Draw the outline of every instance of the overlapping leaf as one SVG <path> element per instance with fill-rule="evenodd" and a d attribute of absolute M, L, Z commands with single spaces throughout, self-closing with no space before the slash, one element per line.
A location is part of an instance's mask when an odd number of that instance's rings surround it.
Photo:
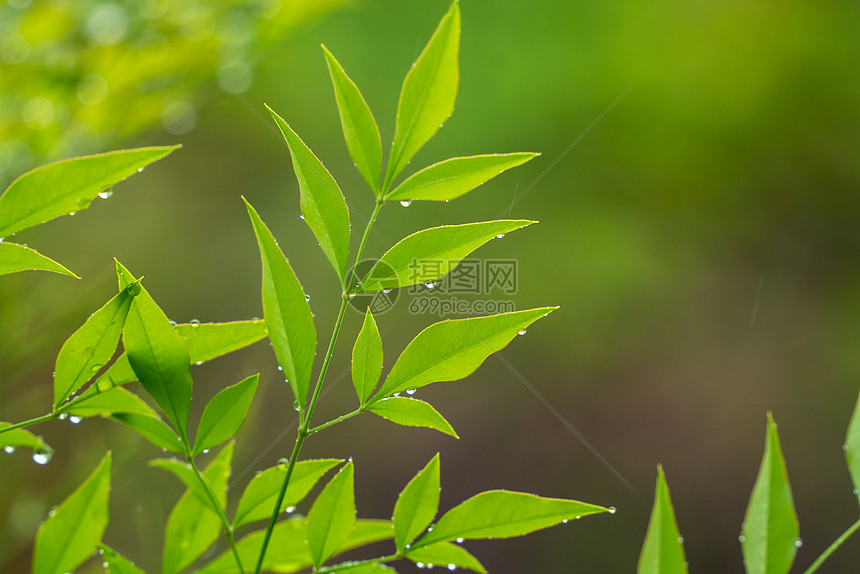
<path fill-rule="evenodd" d="M 361 404 L 364 405 L 374 392 L 381 376 L 383 364 L 383 347 L 376 323 L 369 308 L 366 312 L 363 325 L 356 340 L 352 353 L 352 362 L 351 371 L 354 387 Z"/>
<path fill-rule="evenodd" d="M 645 539 L 638 562 L 637 574 L 684 574 L 688 572 L 681 538 L 677 525 L 668 487 L 662 467 L 658 465 L 658 475 L 655 491 L 654 503 Z"/>
<path fill-rule="evenodd" d="M 77 275 L 65 267 L 51 259 L 26 246 L 5 242 L 0 242 L 0 275 L 9 274 L 29 270 L 44 270 L 71 276 L 80 279 Z"/>

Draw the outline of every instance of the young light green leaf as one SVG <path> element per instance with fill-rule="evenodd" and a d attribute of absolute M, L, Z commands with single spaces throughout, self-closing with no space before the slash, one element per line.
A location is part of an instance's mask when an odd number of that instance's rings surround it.
<path fill-rule="evenodd" d="M 184 484 L 188 491 L 193 493 L 199 498 L 202 503 L 216 513 L 218 509 L 214 507 L 212 502 L 208 497 L 206 488 L 210 485 L 204 486 L 199 479 L 191 465 L 187 462 L 175 458 L 163 459 L 153 459 L 148 462 L 149 466 L 162 469 L 173 474 Z"/>
<path fill-rule="evenodd" d="M 461 260 L 472 252 L 492 239 L 514 230 L 528 226 L 536 222 L 527 220 L 498 220 L 468 224 L 444 226 L 426 229 L 412 234 L 397 243 L 383 255 L 361 282 L 358 291 L 371 292 L 436 281 L 454 269 Z"/>
<path fill-rule="evenodd" d="M 137 380 L 137 376 L 132 368 L 127 355 L 123 352 L 105 372 L 96 379 L 95 383 L 88 388 L 80 395 L 71 401 L 75 402 L 81 400 L 126 384 Z"/>
<path fill-rule="evenodd" d="M 405 180 L 385 197 L 386 200 L 422 200 L 445 201 L 457 198 L 472 190 L 507 170 L 522 164 L 538 156 L 540 154 L 523 152 L 522 153 L 492 154 L 452 158 L 432 165 L 419 171 Z"/>
<path fill-rule="evenodd" d="M 322 46 L 334 88 L 343 133 L 350 154 L 358 170 L 378 197 L 381 172 L 381 140 L 377 124 L 367 104 L 355 83 L 349 78 L 340 64 L 326 47 Z"/>
<path fill-rule="evenodd" d="M 154 410 L 138 396 L 121 387 L 116 387 L 105 392 L 94 395 L 73 403 L 68 403 L 59 409 L 62 412 L 67 413 L 71 416 L 85 417 L 100 416 L 105 416 L 117 413 L 131 413 L 151 417 L 157 416 Z"/>
<path fill-rule="evenodd" d="M 115 151 L 107 153 L 64 160 L 39 167 L 22 175 L 13 182 L 0 198 L 0 238 L 60 216 L 86 209 L 98 193 L 129 177 L 147 165 L 164 157 L 181 146 L 167 146 Z"/>
<path fill-rule="evenodd" d="M 0 446 L 9 454 L 13 453 L 18 447 L 21 447 L 33 449 L 34 454 L 41 454 L 49 459 L 53 453 L 53 449 L 44 440 L 41 436 L 37 436 L 23 428 L 18 428 L 3 432 L 0 432 Z M 4 428 L 12 426 L 12 423 L 0 422 L 0 431 Z"/>
<path fill-rule="evenodd" d="M 383 190 L 387 190 L 393 180 L 403 169 L 416 153 L 437 131 L 453 111 L 459 83 L 460 10 L 458 1 L 454 0 L 449 10 L 440 22 L 428 43 L 406 76 L 402 87 L 398 105 L 394 140 L 392 146 Z"/>
<path fill-rule="evenodd" d="M 102 543 L 99 548 L 102 555 L 103 563 L 107 565 L 105 570 L 111 574 L 147 574 L 142 570 L 129 560 L 115 551 L 115 550 Z"/>
<path fill-rule="evenodd" d="M 354 469 L 352 461 L 348 461 L 317 497 L 308 514 L 307 521 L 307 543 L 313 560 L 314 566 L 318 567 L 336 552 L 348 538 L 356 522 L 356 511 L 354 495 Z"/>
<path fill-rule="evenodd" d="M 378 328 L 369 308 L 366 313 L 363 325 L 353 348 L 351 372 L 354 386 L 360 403 L 364 405 L 373 393 L 379 381 L 383 365 L 383 350 Z"/>
<path fill-rule="evenodd" d="M 219 444 L 233 437 L 244 422 L 259 381 L 259 374 L 255 374 L 232 386 L 225 388 L 213 397 L 207 405 L 200 421 L 192 455 L 194 456 Z"/>
<path fill-rule="evenodd" d="M 62 574 L 72 571 L 89 558 L 100 542 L 109 519 L 109 511 L 108 507 L 111 475 L 111 459 L 109 451 L 93 473 L 58 507 L 49 513 L 48 517 L 39 529 L 36 537 L 33 564 L 33 574 Z"/>
<path fill-rule="evenodd" d="M 383 418 L 404 426 L 425 427 L 433 429 L 457 438 L 459 437 L 450 424 L 432 405 L 423 401 L 406 397 L 386 397 L 381 400 L 372 404 L 367 410 Z"/>
<path fill-rule="evenodd" d="M 393 517 L 396 550 L 401 551 L 428 527 L 437 514 L 440 495 L 440 469 L 439 454 L 437 453 L 420 472 L 415 475 L 401 492 L 395 505 Z"/>
<path fill-rule="evenodd" d="M 442 321 L 429 326 L 418 334 L 403 351 L 381 387 L 370 401 L 375 402 L 388 395 L 410 389 L 415 389 L 434 382 L 459 380 L 474 372 L 488 356 L 502 349 L 520 332 L 538 319 L 547 315 L 558 307 L 546 307 L 481 317 Z"/>
<path fill-rule="evenodd" d="M 597 513 L 610 512 L 608 508 L 566 499 L 543 498 L 532 494 L 498 490 L 481 493 L 465 501 L 448 511 L 427 534 L 412 544 L 412 548 L 419 548 L 440 542 L 452 541 L 458 539 L 505 538 L 519 536 L 570 520 Z"/>
<path fill-rule="evenodd" d="M 163 556 L 163 574 L 176 574 L 184 569 L 202 555 L 217 539 L 222 528 L 222 524 L 217 514 L 192 491 L 186 491 L 174 507 L 169 516 L 165 534 L 165 546 Z M 204 471 L 204 475 L 211 485 L 223 509 L 226 503 L 226 491 L 233 451 L 232 441 L 223 449 Z"/>
<path fill-rule="evenodd" d="M 473 555 L 460 546 L 447 542 L 440 542 L 424 547 L 408 551 L 406 557 L 420 565 L 427 567 L 431 565 L 445 567 L 449 570 L 462 569 L 468 569 L 482 574 L 486 574 L 487 570 Z"/>
<path fill-rule="evenodd" d="M 178 324 L 173 327 L 186 344 L 192 364 L 199 364 L 227 354 L 252 344 L 266 337 L 267 333 L 264 319 L 219 323 L 188 323 Z"/>
<path fill-rule="evenodd" d="M 300 284 L 287 260 L 278 246 L 273 236 L 252 206 L 245 200 L 258 242 L 262 259 L 262 296 L 265 320 L 270 340 L 279 363 L 296 398 L 303 409 L 306 403 L 316 346 L 316 334 L 310 307 Z"/>
<path fill-rule="evenodd" d="M 860 396 L 858 396 L 851 419 L 843 448 L 844 450 L 847 464 L 855 489 L 855 493 L 860 501 Z"/>
<path fill-rule="evenodd" d="M 94 376 L 114 354 L 134 296 L 140 289 L 139 283 L 133 283 L 107 302 L 104 306 L 91 315 L 81 327 L 66 340 L 61 349 L 57 358 L 54 375 L 54 406 L 55 410 L 77 390 Z"/>
<path fill-rule="evenodd" d="M 115 413 L 109 416 L 110 419 L 126 425 L 159 448 L 178 453 L 185 453 L 185 449 L 181 439 L 170 427 L 157 416 L 153 416 L 130 413 Z"/>
<path fill-rule="evenodd" d="M 349 251 L 349 237 L 350 233 L 349 210 L 341 191 L 335 180 L 319 160 L 285 121 L 270 108 L 268 108 L 281 131 L 289 147 L 294 169 L 300 188 L 301 208 L 304 219 L 313 232 L 326 256 L 334 267 L 342 286 L 345 282 Z"/>
<path fill-rule="evenodd" d="M 234 517 L 233 526 L 237 527 L 246 523 L 270 518 L 274 504 L 277 498 L 287 470 L 287 465 L 281 464 L 268 469 L 256 475 L 247 486 L 240 500 Z M 303 500 L 321 477 L 330 469 L 343 461 L 340 459 L 321 459 L 300 461 L 295 464 L 280 510 L 282 512 L 289 507 L 293 507 Z"/>
<path fill-rule="evenodd" d="M 80 279 L 80 277 L 60 264 L 30 248 L 26 246 L 12 243 L 0 242 L 0 275 L 8 274 L 30 270 L 42 270 L 49 271 L 71 276 Z"/>
<path fill-rule="evenodd" d="M 790 569 L 797 551 L 799 528 L 784 460 L 776 427 L 772 414 L 768 412 L 768 421 L 765 450 L 761 465 L 745 515 L 741 536 L 745 567 L 748 574 L 786 574 Z"/>
<path fill-rule="evenodd" d="M 688 572 L 681 538 L 677 525 L 668 487 L 662 466 L 658 465 L 658 475 L 655 491 L 654 503 L 645 539 L 638 562 L 637 574 L 684 574 Z"/>

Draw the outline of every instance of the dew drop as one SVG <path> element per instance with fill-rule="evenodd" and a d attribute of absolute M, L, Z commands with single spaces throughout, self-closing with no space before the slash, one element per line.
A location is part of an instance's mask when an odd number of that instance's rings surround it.
<path fill-rule="evenodd" d="M 842 449 L 842 450 L 847 452 L 849 447 L 848 446 L 847 444 L 843 444 Z"/>
<path fill-rule="evenodd" d="M 527 333 L 526 329 L 523 329 L 518 332 L 519 337 L 520 336 L 522 336 L 526 334 Z"/>
<path fill-rule="evenodd" d="M 91 372 L 95 373 L 99 371 L 103 366 L 103 364 L 99 363 L 94 363 L 91 368 Z"/>
<path fill-rule="evenodd" d="M 392 290 L 390 289 L 384 289 L 383 288 L 382 293 L 386 295 L 391 293 Z"/>
<path fill-rule="evenodd" d="M 196 364 L 194 365 L 199 366 L 203 364 L 203 361 L 198 361 L 194 363 Z"/>
<path fill-rule="evenodd" d="M 496 236 L 497 239 L 501 239 L 506 236 L 504 235 L 506 234 L 502 233 L 497 235 Z"/>
<path fill-rule="evenodd" d="M 169 321 L 170 325 L 175 327 L 177 324 L 177 322 L 173 320 L 171 320 Z"/>
<path fill-rule="evenodd" d="M 6 454 L 12 454 L 16 452 L 16 447 L 11 445 L 7 445 L 3 449 Z"/>
<path fill-rule="evenodd" d="M 412 204 L 412 200 L 404 200 L 399 203 L 404 207 L 408 207 Z"/>
<path fill-rule="evenodd" d="M 278 365 L 277 368 L 279 372 L 282 372 L 283 371 L 283 367 L 280 365 Z"/>
<path fill-rule="evenodd" d="M 200 323 L 201 322 L 197 319 L 192 319 L 189 323 L 193 329 L 199 327 Z"/>
<path fill-rule="evenodd" d="M 290 514 L 296 511 L 296 506 L 288 506 L 285 510 L 286 513 Z"/>
<path fill-rule="evenodd" d="M 305 219 L 304 215 L 299 214 L 301 215 L 299 216 L 301 220 L 305 220 Z"/>
<path fill-rule="evenodd" d="M 795 541 L 795 547 L 797 548 L 801 548 L 803 544 L 803 540 L 802 539 L 798 537 Z"/>
<path fill-rule="evenodd" d="M 281 465 L 285 465 L 289 464 L 289 459 L 285 458 L 281 458 L 278 460 L 278 464 Z"/>
<path fill-rule="evenodd" d="M 745 542 L 745 536 L 741 534 L 738 538 L 738 541 L 742 543 Z"/>
<path fill-rule="evenodd" d="M 32 456 L 33 461 L 40 465 L 46 465 L 51 459 L 53 454 L 51 450 L 43 449 L 37 449 Z"/>
<path fill-rule="evenodd" d="M 429 290 L 436 288 L 437 284 L 436 282 L 431 282 L 433 281 L 424 283 L 425 288 L 426 288 Z"/>
<path fill-rule="evenodd" d="M 424 569 L 425 568 L 425 564 L 421 562 L 416 562 L 416 567 L 420 569 Z"/>
<path fill-rule="evenodd" d="M 617 510 L 614 506 L 610 506 L 608 509 L 609 513 L 611 514 L 615 514 Z"/>
<path fill-rule="evenodd" d="M 305 297 L 306 302 L 309 302 L 311 298 L 309 297 L 311 296 L 306 294 Z"/>
<path fill-rule="evenodd" d="M 456 539 L 456 541 L 458 544 L 462 544 L 464 542 L 464 538 L 460 537 Z"/>
<path fill-rule="evenodd" d="M 82 417 L 71 415 L 68 420 L 72 424 L 78 424 L 82 421 Z"/>
<path fill-rule="evenodd" d="M 683 536 L 679 536 L 677 539 L 677 540 L 679 544 L 683 544 L 684 542 L 684 538 Z"/>
<path fill-rule="evenodd" d="M 66 420 L 68 418 L 68 414 L 67 413 L 63 413 L 59 415 L 58 419 L 62 421 Z"/>
<path fill-rule="evenodd" d="M 456 570 L 456 565 L 454 564 L 449 564 L 448 563 L 447 568 L 449 571 L 453 571 Z"/>
<path fill-rule="evenodd" d="M 109 188 L 109 189 L 102 191 L 98 193 L 98 196 L 103 199 L 107 199 L 111 197 L 113 193 L 112 189 Z"/>
<path fill-rule="evenodd" d="M 412 396 L 410 395 L 414 395 L 416 391 L 416 389 L 408 389 L 407 391 L 406 389 L 406 394 Z"/>
<path fill-rule="evenodd" d="M 203 451 L 202 449 L 202 454 L 204 454 L 204 455 L 209 453 L 210 451 L 210 449 L 204 449 Z"/>
<path fill-rule="evenodd" d="M 563 519 L 562 522 L 562 524 L 566 524 L 568 523 L 568 519 Z"/>
<path fill-rule="evenodd" d="M 392 397 L 399 397 L 401 393 L 399 392 L 395 393 L 393 393 Z"/>
<path fill-rule="evenodd" d="M 73 216 L 77 213 L 73 211 L 73 212 L 68 213 L 70 214 L 68 215 Z"/>
<path fill-rule="evenodd" d="M 295 400 L 293 404 L 293 409 L 298 412 L 299 410 L 300 412 L 300 406 L 301 406 L 298 400 Z"/>
<path fill-rule="evenodd" d="M 856 489 L 853 489 L 853 494 L 856 495 L 858 494 L 858 489 L 854 488 Z"/>
<path fill-rule="evenodd" d="M 144 171 L 144 167 L 140 167 L 137 171 L 139 172 L 137 173 L 140 173 Z"/>

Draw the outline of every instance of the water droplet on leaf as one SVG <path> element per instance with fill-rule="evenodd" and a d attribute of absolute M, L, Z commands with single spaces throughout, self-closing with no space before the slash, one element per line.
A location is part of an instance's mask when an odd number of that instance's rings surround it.
<path fill-rule="evenodd" d="M 617 510 L 614 506 L 610 506 L 608 509 L 609 513 L 614 514 L 615 514 Z"/>
<path fill-rule="evenodd" d="M 518 332 L 519 337 L 520 336 L 522 336 L 526 334 L 527 333 L 526 329 L 523 329 Z"/>
<path fill-rule="evenodd" d="M 404 200 L 399 203 L 404 207 L 408 207 L 412 204 L 412 200 Z"/>
<path fill-rule="evenodd" d="M 16 452 L 16 447 L 11 445 L 7 445 L 3 449 L 6 454 L 12 454 Z"/>
<path fill-rule="evenodd" d="M 44 465 L 51 461 L 53 453 L 51 450 L 42 448 L 34 451 L 32 457 L 33 461 L 40 465 Z"/>
<path fill-rule="evenodd" d="M 197 319 L 193 319 L 189 322 L 192 328 L 196 328 L 199 327 L 200 323 L 201 322 Z"/>
<path fill-rule="evenodd" d="M 505 234 L 503 233 L 496 235 L 497 240 L 498 239 L 500 239 L 504 238 Z"/>
<path fill-rule="evenodd" d="M 103 199 L 107 199 L 111 197 L 113 193 L 112 189 L 109 188 L 109 189 L 102 191 L 98 193 L 98 196 Z"/>
<path fill-rule="evenodd" d="M 73 415 L 70 415 L 68 421 L 72 424 L 78 424 L 82 421 L 82 417 Z"/>

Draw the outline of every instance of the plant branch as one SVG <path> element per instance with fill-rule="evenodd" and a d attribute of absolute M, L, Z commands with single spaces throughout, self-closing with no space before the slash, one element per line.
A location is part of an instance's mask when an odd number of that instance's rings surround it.
<path fill-rule="evenodd" d="M 860 518 L 855 522 L 821 554 L 805 572 L 804 574 L 811 574 L 817 571 L 820 566 L 856 531 L 860 528 Z"/>
<path fill-rule="evenodd" d="M 360 414 L 366 411 L 359 408 L 349 413 L 340 416 L 332 420 L 313 428 L 309 429 L 306 433 L 310 435 L 341 422 Z"/>
<path fill-rule="evenodd" d="M 59 417 L 60 412 L 54 412 L 38 417 L 6 426 L 0 427 L 0 434 L 20 428 L 22 428 L 50 420 Z"/>

